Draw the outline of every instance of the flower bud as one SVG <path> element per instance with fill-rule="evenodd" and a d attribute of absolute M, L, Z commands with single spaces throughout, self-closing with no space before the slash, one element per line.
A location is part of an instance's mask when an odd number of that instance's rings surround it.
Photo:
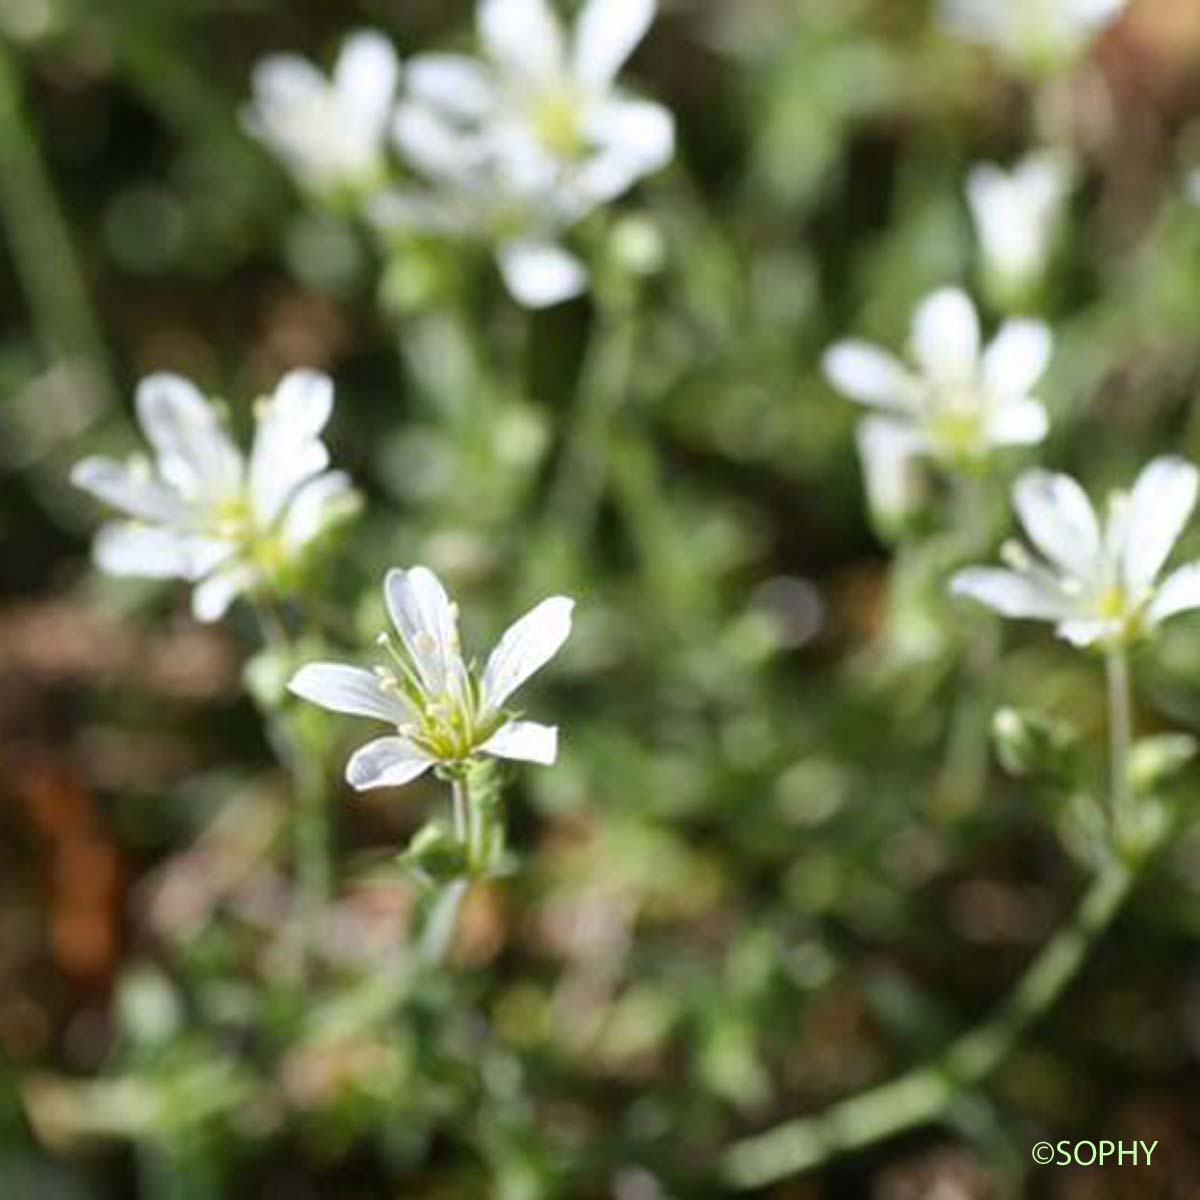
<path fill-rule="evenodd" d="M 1130 781 L 1135 793 L 1140 796 L 1151 795 L 1181 770 L 1196 754 L 1197 746 L 1196 739 L 1184 734 L 1168 734 L 1140 739 L 1132 750 L 1130 765 Z"/>
<path fill-rule="evenodd" d="M 993 719 L 992 730 L 997 755 L 1006 772 L 1018 777 L 1041 777 L 1059 783 L 1068 783 L 1076 773 L 1076 758 L 1077 740 L 1075 732 L 1062 722 L 1053 721 L 1042 715 L 1006 707 L 997 711 Z"/>
<path fill-rule="evenodd" d="M 468 866 L 466 848 L 439 822 L 429 822 L 416 834 L 400 861 L 432 884 L 441 885 L 463 877 L 467 872 Z"/>

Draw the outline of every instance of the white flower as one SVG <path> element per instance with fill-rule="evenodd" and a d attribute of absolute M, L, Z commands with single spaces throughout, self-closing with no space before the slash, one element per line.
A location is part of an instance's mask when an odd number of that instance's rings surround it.
<path fill-rule="evenodd" d="M 1015 64 L 1033 70 L 1057 69 L 1068 64 L 1084 51 L 1092 38 L 1120 15 L 1129 0 L 943 0 L 943 22 L 951 32 L 967 40 L 993 46 Z"/>
<path fill-rule="evenodd" d="M 413 59 L 408 72 L 409 99 L 398 108 L 393 132 L 401 154 L 431 184 L 432 192 L 398 192 L 374 208 L 380 225 L 480 237 L 496 246 L 501 270 L 513 297 L 533 308 L 555 303 L 582 291 L 588 278 L 582 263 L 558 244 L 560 235 L 596 208 L 626 192 L 640 177 L 664 167 L 674 153 L 674 120 L 663 106 L 629 95 L 615 85 L 616 74 L 647 31 L 655 13 L 655 0 L 589 0 L 569 37 L 546 0 L 480 0 L 478 20 L 483 58 L 430 53 Z"/>
<path fill-rule="evenodd" d="M 1130 492 L 1111 497 L 1103 527 L 1084 491 L 1068 476 L 1034 469 L 1021 477 L 1014 488 L 1014 504 L 1023 527 L 1042 560 L 1015 543 L 1003 548 L 1008 568 L 970 568 L 959 572 L 950 583 L 954 594 L 969 596 L 1006 616 L 1053 622 L 1060 637 L 1078 646 L 1122 644 L 1147 633 L 1171 616 L 1200 607 L 1200 562 L 1184 566 L 1160 581 L 1159 577 L 1196 504 L 1198 480 L 1197 468 L 1177 457 L 1161 457 L 1148 464 Z"/>
<path fill-rule="evenodd" d="M 360 31 L 347 37 L 329 79 L 310 62 L 294 54 L 269 55 L 255 66 L 253 77 L 253 99 L 244 116 L 250 132 L 275 152 L 303 187 L 326 199 L 341 192 L 368 189 L 384 181 L 387 131 L 400 71 L 398 59 L 389 41 L 378 32 Z"/>
<path fill-rule="evenodd" d="M 356 498 L 345 473 L 325 470 L 329 457 L 320 435 L 332 412 L 333 386 L 326 376 L 302 369 L 284 376 L 273 395 L 257 405 L 254 445 L 247 463 L 229 436 L 219 410 L 186 379 L 165 373 L 148 377 L 137 387 L 137 417 L 154 451 L 155 463 L 138 458 L 126 463 L 103 457 L 86 458 L 72 470 L 72 482 L 132 518 L 103 527 L 93 549 L 98 566 L 112 574 L 194 581 L 193 610 L 199 620 L 219 620 L 237 595 L 275 580 Z"/>
<path fill-rule="evenodd" d="M 824 354 L 823 367 L 830 384 L 845 395 L 881 412 L 863 422 L 859 439 L 870 490 L 886 511 L 902 504 L 913 461 L 925 457 L 953 467 L 976 465 L 997 447 L 1040 443 L 1049 429 L 1044 406 L 1030 394 L 1046 370 L 1052 351 L 1052 335 L 1042 322 L 1012 319 L 1003 325 L 993 342 L 983 350 L 977 313 L 968 296 L 958 289 L 940 289 L 923 302 L 915 314 L 910 341 L 915 371 L 881 348 L 855 339 L 837 343 Z"/>
<path fill-rule="evenodd" d="M 1018 301 L 1039 284 L 1054 244 L 1073 174 L 1069 160 L 1061 152 L 1045 151 L 1028 154 L 1009 172 L 992 163 L 979 164 L 969 172 L 965 193 L 980 243 L 986 279 L 1004 301 Z"/>
<path fill-rule="evenodd" d="M 380 635 L 389 661 L 373 671 L 334 663 L 306 664 L 288 685 L 294 694 L 336 712 L 380 720 L 395 727 L 396 733 L 370 741 L 351 756 L 346 769 L 347 782 L 359 790 L 403 785 L 437 764 L 457 766 L 480 754 L 551 765 L 557 757 L 557 728 L 518 719 L 504 706 L 516 689 L 555 655 L 569 635 L 574 601 L 560 596 L 544 600 L 507 630 L 479 674 L 463 660 L 457 625 L 457 610 L 432 570 L 419 566 L 406 571 L 394 568 L 386 575 L 384 591 L 388 611 L 400 639 Z"/>

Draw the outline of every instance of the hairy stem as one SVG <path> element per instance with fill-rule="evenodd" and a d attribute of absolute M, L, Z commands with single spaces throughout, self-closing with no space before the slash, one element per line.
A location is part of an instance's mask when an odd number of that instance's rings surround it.
<path fill-rule="evenodd" d="M 1108 691 L 1110 757 L 1110 799 L 1113 824 L 1120 845 L 1126 845 L 1133 832 L 1135 820 L 1134 799 L 1130 777 L 1130 757 L 1133 739 L 1132 696 L 1127 655 L 1122 647 L 1109 648 L 1106 657 L 1106 668 Z"/>
<path fill-rule="evenodd" d="M 465 851 L 468 875 L 444 885 L 431 897 L 427 906 L 417 951 L 424 962 L 433 965 L 444 963 L 451 949 L 457 927 L 460 908 L 469 886 L 470 873 L 475 869 L 477 853 L 477 819 L 471 799 L 469 779 L 465 776 L 457 775 L 451 779 L 453 819 L 455 835 Z"/>
<path fill-rule="evenodd" d="M 942 1117 L 961 1093 L 979 1084 L 1002 1062 L 1028 1028 L 1054 1005 L 1086 960 L 1093 945 L 1121 907 L 1136 877 L 1137 867 L 1122 859 L 1112 858 L 1094 879 L 1070 922 L 1052 938 L 1022 976 L 992 1018 L 954 1041 L 940 1058 L 887 1083 L 847 1099 L 814 1116 L 792 1120 L 772 1130 L 734 1144 L 725 1155 L 721 1166 L 727 1182 L 738 1188 L 759 1187 L 819 1165 L 841 1153 L 859 1148 Z"/>

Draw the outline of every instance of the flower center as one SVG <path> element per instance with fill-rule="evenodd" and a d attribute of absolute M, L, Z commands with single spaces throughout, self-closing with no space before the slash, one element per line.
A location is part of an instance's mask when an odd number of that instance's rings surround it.
<path fill-rule="evenodd" d="M 500 714 L 483 719 L 477 684 L 465 667 L 460 675 L 449 674 L 445 686 L 435 690 L 413 661 L 407 649 L 384 632 L 377 642 L 388 652 L 389 665 L 375 668 L 383 689 L 403 698 L 413 713 L 413 720 L 398 726 L 398 732 L 440 762 L 455 763 L 465 760 L 503 724 L 504 717 Z M 437 648 L 436 640 L 425 630 L 413 637 L 413 651 L 422 655 Z M 455 679 L 462 685 L 455 688 Z"/>
<path fill-rule="evenodd" d="M 254 525 L 253 514 L 248 497 L 241 493 L 220 499 L 209 511 L 207 521 L 207 532 L 219 540 L 242 542 L 250 541 L 254 534 Z"/>
<path fill-rule="evenodd" d="M 978 397 L 972 389 L 956 390 L 952 394 L 936 397 L 928 424 L 928 433 L 939 456 L 951 462 L 976 459 L 986 450 L 982 405 Z"/>
<path fill-rule="evenodd" d="M 582 121 L 582 107 L 578 98 L 568 86 L 560 85 L 549 90 L 539 97 L 534 109 L 533 122 L 537 137 L 545 149 L 558 158 L 572 160 L 582 157 L 588 148 Z"/>
<path fill-rule="evenodd" d="M 1124 620 L 1128 613 L 1128 596 L 1124 588 L 1118 585 L 1114 585 L 1105 590 L 1101 595 L 1097 604 L 1097 615 L 1103 620 Z"/>

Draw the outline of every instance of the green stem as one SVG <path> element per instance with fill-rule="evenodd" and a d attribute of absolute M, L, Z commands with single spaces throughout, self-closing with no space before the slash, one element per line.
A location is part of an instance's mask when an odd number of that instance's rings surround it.
<path fill-rule="evenodd" d="M 477 819 L 472 802 L 468 778 L 464 775 L 456 775 L 451 779 L 453 820 L 455 835 L 466 851 L 466 876 L 448 883 L 432 896 L 427 907 L 418 950 L 423 961 L 432 965 L 439 965 L 445 962 L 452 946 L 462 902 L 469 887 L 470 874 L 475 870 L 477 854 Z"/>
<path fill-rule="evenodd" d="M 1116 646 L 1108 650 L 1106 657 L 1109 716 L 1111 816 L 1119 847 L 1127 845 L 1135 827 L 1134 797 L 1130 776 L 1130 758 L 1133 741 L 1132 696 L 1127 656 L 1123 648 Z"/>
<path fill-rule="evenodd" d="M 10 247 L 47 356 L 86 372 L 88 380 L 105 402 L 116 396 L 107 351 L 88 296 L 87 287 L 22 98 L 20 74 L 14 55 L 0 38 L 0 216 L 6 229 Z"/>
<path fill-rule="evenodd" d="M 448 884 L 433 897 L 427 912 L 419 946 L 419 955 L 425 963 L 436 966 L 444 964 L 452 947 L 461 905 L 469 886 L 465 879 L 459 879 Z"/>
<path fill-rule="evenodd" d="M 1005 1058 L 1028 1028 L 1052 1007 L 1077 974 L 1096 941 L 1119 910 L 1137 876 L 1137 866 L 1115 857 L 1096 876 L 1068 925 L 1059 931 L 1037 956 L 992 1018 L 956 1040 L 938 1060 L 837 1104 L 815 1116 L 797 1119 L 735 1144 L 723 1157 L 722 1170 L 729 1184 L 741 1188 L 759 1187 L 821 1164 L 839 1154 L 862 1147 L 942 1117 L 961 1093 L 981 1083 Z"/>
<path fill-rule="evenodd" d="M 1132 698 L 1127 658 L 1122 647 L 1112 647 L 1106 656 L 1110 713 L 1111 801 L 1118 852 L 1110 857 L 1094 879 L 1071 920 L 1041 951 L 991 1019 L 957 1039 L 937 1061 L 913 1070 L 895 1080 L 852 1097 L 815 1116 L 797 1119 L 734 1145 L 723 1158 L 724 1174 L 735 1187 L 757 1187 L 814 1167 L 843 1152 L 859 1148 L 941 1117 L 962 1092 L 981 1083 L 1008 1055 L 1025 1032 L 1054 1005 L 1082 967 L 1096 941 L 1122 907 L 1142 865 L 1165 837 L 1166 821 L 1134 853 L 1122 838 L 1132 832 L 1134 797 L 1129 778 L 1129 759 L 1132 743 Z"/>

